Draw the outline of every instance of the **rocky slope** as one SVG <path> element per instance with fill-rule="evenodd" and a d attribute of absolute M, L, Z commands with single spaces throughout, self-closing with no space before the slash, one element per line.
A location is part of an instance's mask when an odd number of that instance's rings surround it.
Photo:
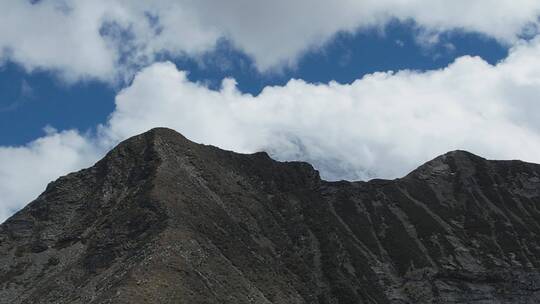
<path fill-rule="evenodd" d="M 463 151 L 450 152 L 427 163 L 402 179 L 361 182 L 325 182 L 309 164 L 297 162 L 276 162 L 263 153 L 242 155 L 191 142 L 172 130 L 156 129 L 123 142 L 93 167 L 65 176 L 50 184 L 41 196 L 0 226 L 0 303 L 325 303 L 540 303 L 540 166 L 518 161 L 489 161 Z"/>

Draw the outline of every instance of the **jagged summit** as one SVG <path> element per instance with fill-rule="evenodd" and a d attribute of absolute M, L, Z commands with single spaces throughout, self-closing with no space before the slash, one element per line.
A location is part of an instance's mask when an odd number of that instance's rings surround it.
<path fill-rule="evenodd" d="M 450 176 L 460 172 L 465 173 L 476 167 L 476 164 L 486 163 L 486 159 L 469 152 L 462 150 L 454 150 L 441 155 L 423 164 L 408 174 L 409 177 L 414 176 L 421 178 L 426 178 L 441 175 Z"/>
<path fill-rule="evenodd" d="M 0 303 L 382 303 L 538 303 L 540 299 L 540 166 L 516 161 L 489 161 L 464 151 L 449 152 L 428 162 L 401 179 L 358 183 L 321 181 L 317 171 L 307 163 L 273 161 L 266 153 L 240 154 L 194 143 L 171 129 L 158 128 L 124 141 L 92 167 L 66 176 L 50 184 L 42 195 L 0 226 Z"/>

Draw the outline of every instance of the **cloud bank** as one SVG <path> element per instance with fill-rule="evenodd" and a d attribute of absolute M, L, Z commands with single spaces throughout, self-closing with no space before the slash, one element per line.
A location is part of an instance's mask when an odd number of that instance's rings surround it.
<path fill-rule="evenodd" d="M 480 33 L 512 45 L 523 35 L 534 36 L 539 30 L 540 2 L 536 0 L 499 0 L 495 6 L 492 0 L 456 0 L 452 1 L 440 0 L 363 0 L 359 1 L 341 0 L 252 1 L 240 0 L 221 1 L 201 0 L 143 0 L 139 1 L 117 0 L 42 0 L 38 1 L 0 1 L 0 61 L 12 60 L 29 70 L 44 69 L 58 72 L 65 80 L 76 81 L 90 78 L 111 81 L 132 75 L 138 68 L 153 63 L 159 55 L 182 56 L 196 56 L 213 49 L 219 39 L 228 39 L 239 49 L 252 57 L 258 69 L 262 71 L 294 64 L 299 55 L 311 48 L 321 46 L 340 31 L 352 32 L 370 27 L 382 27 L 391 20 L 414 21 L 419 27 L 419 40 L 429 43 L 436 41 L 437 33 L 454 30 Z"/>
<path fill-rule="evenodd" d="M 91 164 L 119 141 L 157 126 L 171 127 L 193 140 L 240 152 L 268 151 L 274 157 L 281 160 L 302 160 L 311 162 L 328 179 L 367 179 L 375 177 L 390 178 L 399 177 L 431 158 L 453 149 L 464 149 L 489 158 L 522 160 L 540 162 L 540 56 L 540 38 L 527 42 L 523 42 L 511 49 L 509 57 L 495 66 L 477 57 L 461 57 L 444 69 L 426 72 L 414 71 L 384 72 L 368 75 L 350 84 L 310 84 L 300 80 L 292 80 L 284 86 L 266 87 L 257 97 L 237 91 L 234 79 L 225 79 L 219 91 L 210 90 L 202 84 L 189 82 L 184 71 L 179 71 L 173 63 L 156 63 L 137 73 L 132 84 L 116 96 L 116 108 L 106 125 L 99 126 L 97 135 L 80 134 L 75 131 L 57 132 L 49 128 L 47 135 L 23 147 L 0 147 L 0 221 L 38 195 L 49 181 L 61 175 Z"/>
<path fill-rule="evenodd" d="M 91 139 L 74 131 L 57 132 L 48 126 L 46 136 L 36 140 L 24 147 L 0 147 L 0 223 L 13 213 L 32 200 L 45 189 L 47 183 L 60 176 L 88 166 L 99 156 L 101 151 Z"/>

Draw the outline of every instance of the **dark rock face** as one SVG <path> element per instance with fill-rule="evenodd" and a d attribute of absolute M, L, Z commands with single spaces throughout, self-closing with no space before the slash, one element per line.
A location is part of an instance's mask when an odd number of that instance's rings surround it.
<path fill-rule="evenodd" d="M 276 162 L 263 153 L 243 155 L 193 143 L 169 129 L 155 129 L 123 142 L 93 167 L 61 178 L 50 184 L 41 196 L 0 226 L 0 303 L 406 303 L 540 303 L 540 166 L 517 161 L 489 161 L 463 151 L 450 152 L 427 163 L 401 179 L 364 182 L 324 182 L 309 164 L 297 162 Z"/>

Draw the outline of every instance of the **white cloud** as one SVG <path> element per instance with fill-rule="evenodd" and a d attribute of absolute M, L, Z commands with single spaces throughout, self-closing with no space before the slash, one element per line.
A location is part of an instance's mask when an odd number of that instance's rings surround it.
<path fill-rule="evenodd" d="M 241 93 L 235 88 L 233 80 L 225 80 L 221 91 L 215 92 L 187 80 L 185 74 L 169 63 L 155 64 L 139 73 L 132 85 L 117 96 L 117 108 L 110 120 L 107 132 L 109 138 L 121 139 L 159 125 L 173 127 L 194 140 L 238 151 L 252 152 L 266 149 L 279 159 L 298 159 L 310 161 L 323 170 L 323 175 L 331 179 L 342 178 L 397 177 L 436 155 L 455 149 L 465 149 L 492 158 L 517 158 L 540 162 L 537 151 L 540 147 L 540 106 L 536 100 L 540 90 L 540 40 L 513 49 L 507 60 L 496 66 L 490 65 L 478 57 L 462 57 L 445 69 L 428 72 L 403 71 L 396 73 L 375 73 L 348 85 L 334 83 L 314 85 L 293 79 L 284 87 L 267 87 L 256 97 Z"/>
<path fill-rule="evenodd" d="M 23 147 L 0 147 L 0 222 L 32 200 L 43 191 L 47 183 L 60 176 L 91 165 L 94 160 L 101 155 L 97 147 L 92 140 L 79 134 L 75 131 L 66 131 L 59 133 L 48 126 L 46 136 L 35 141 Z"/>
<path fill-rule="evenodd" d="M 76 9 L 71 9 L 60 1 L 45 1 L 36 5 L 32 5 L 27 1 L 1 1 L 0 6 L 0 52 L 3 56 L 20 64 L 30 71 L 40 68 L 57 70 L 67 79 L 94 77 L 109 78 L 115 62 L 115 50 L 108 48 L 105 42 L 99 34 L 105 8 L 90 4 L 86 1 L 80 1 Z"/>
<path fill-rule="evenodd" d="M 143 66 L 155 61 L 155 54 L 166 53 L 176 56 L 186 54 L 193 56 L 212 49 L 218 39 L 225 37 L 254 58 L 259 69 L 266 70 L 285 64 L 293 64 L 298 56 L 309 48 L 324 45 L 337 31 L 351 31 L 372 26 L 381 27 L 392 19 L 413 20 L 423 28 L 419 41 L 425 41 L 428 36 L 436 41 L 437 33 L 449 30 L 461 30 L 482 33 L 510 44 L 516 42 L 521 33 L 532 37 L 538 33 L 540 2 L 536 0 L 499 0 L 495 6 L 492 0 L 456 0 L 452 1 L 440 0 L 364 0 L 360 1 L 342 0 L 253 1 L 239 0 L 222 1 L 200 0 L 196 1 L 186 0 L 132 1 L 122 0 L 43 0 L 33 5 L 28 1 L 0 1 L 0 62 L 8 58 L 24 66 L 27 70 L 46 69 L 58 71 L 66 80 L 73 81 L 88 78 L 97 78 L 108 82 L 131 74 L 137 66 Z"/>
<path fill-rule="evenodd" d="M 193 140 L 241 152 L 267 151 L 280 160 L 307 160 L 322 171 L 322 176 L 331 179 L 344 178 L 399 177 L 428 160 L 449 150 L 464 149 L 488 158 L 513 159 L 540 162 L 540 62 L 540 38 L 513 48 L 508 58 L 494 67 L 477 57 L 463 57 L 444 69 L 426 72 L 404 71 L 393 73 L 374 73 L 346 86 L 335 83 L 315 85 L 292 79 L 286 86 L 266 87 L 258 97 L 240 93 L 231 79 L 224 80 L 221 91 L 208 90 L 204 85 L 190 82 L 172 63 L 157 63 L 139 72 L 130 86 L 119 93 L 116 99 L 116 108 L 107 125 L 100 127 L 97 138 L 70 131 L 60 133 L 52 132 L 27 146 L 14 148 L 0 147 L 0 220 L 12 211 L 22 206 L 41 191 L 47 182 L 61 175 L 87 165 L 98 159 L 105 149 L 123 139 L 157 126 L 172 127 Z"/>

